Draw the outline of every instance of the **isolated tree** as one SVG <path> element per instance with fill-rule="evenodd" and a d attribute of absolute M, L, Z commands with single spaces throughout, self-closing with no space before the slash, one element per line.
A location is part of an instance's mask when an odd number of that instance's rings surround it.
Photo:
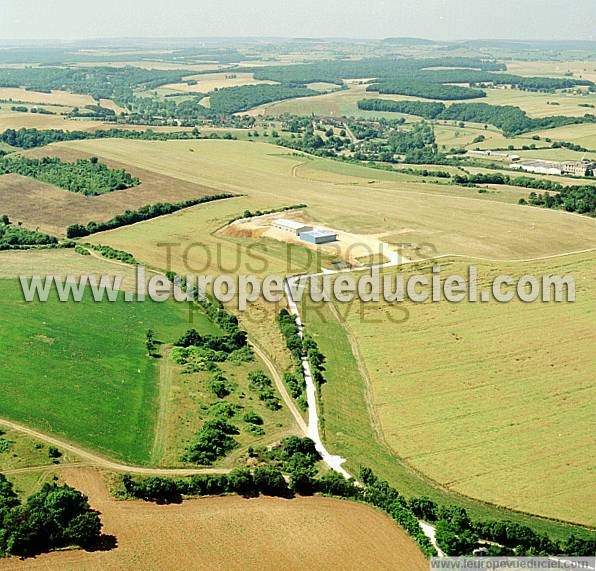
<path fill-rule="evenodd" d="M 152 329 L 148 329 L 146 333 L 146 337 L 145 344 L 147 349 L 147 353 L 149 357 L 153 356 L 155 353 L 157 345 L 155 339 L 154 332 Z"/>

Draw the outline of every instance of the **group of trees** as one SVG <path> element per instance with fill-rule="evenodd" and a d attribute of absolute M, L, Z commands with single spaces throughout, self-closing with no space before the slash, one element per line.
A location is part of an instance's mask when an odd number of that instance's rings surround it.
<path fill-rule="evenodd" d="M 0 250 L 21 249 L 27 249 L 38 246 L 54 246 L 58 245 L 58 239 L 52 236 L 36 231 L 28 230 L 10 223 L 8 215 L 3 215 L 0 221 Z"/>
<path fill-rule="evenodd" d="M 449 100 L 459 100 L 479 98 L 486 96 L 486 92 L 482 90 L 463 86 L 413 80 L 408 78 L 398 80 L 390 80 L 372 84 L 367 87 L 367 91 L 372 92 L 377 92 L 383 94 L 397 94 L 409 96 L 416 96 L 430 99 Z"/>
<path fill-rule="evenodd" d="M 293 366 L 293 372 L 288 372 L 284 373 L 284 381 L 291 395 L 297 402 L 301 409 L 305 410 L 307 408 L 306 391 L 306 385 L 302 363 L 302 359 L 304 352 L 304 348 L 303 341 L 299 334 L 298 326 L 295 317 L 282 307 L 278 315 L 278 324 L 281 332 L 285 340 L 286 345 L 292 356 Z"/>
<path fill-rule="evenodd" d="M 580 214 L 586 214 L 590 216 L 596 216 L 596 186 L 584 185 L 582 186 L 571 186 L 563 187 L 560 192 L 551 195 L 549 192 L 541 193 L 532 192 L 528 195 L 528 199 L 521 198 L 518 203 L 524 205 L 526 204 L 548 208 L 563 209 L 569 212 L 576 212 Z"/>
<path fill-rule="evenodd" d="M 133 265 L 137 265 L 138 262 L 134 256 L 130 253 L 122 250 L 116 249 L 108 245 L 85 243 L 78 246 L 79 250 L 83 247 L 84 250 L 90 249 L 97 252 L 106 259 L 114 260 Z"/>
<path fill-rule="evenodd" d="M 129 225 L 141 221 L 173 213 L 182 209 L 208 202 L 232 197 L 236 195 L 228 193 L 222 193 L 214 195 L 209 195 L 176 203 L 158 203 L 150 205 L 146 205 L 136 210 L 127 210 L 122 214 L 118 215 L 107 221 L 103 222 L 97 222 L 91 221 L 87 225 L 75 224 L 68 226 L 66 234 L 68 238 L 74 238 L 88 236 L 94 233 Z"/>
<path fill-rule="evenodd" d="M 6 129 L 0 136 L 0 141 L 11 146 L 26 149 L 44 146 L 55 142 L 90 139 L 115 138 L 120 138 L 144 140 L 164 140 L 193 139 L 200 138 L 200 133 L 197 128 L 190 131 L 164 132 L 156 132 L 150 129 L 144 131 L 140 131 L 114 128 L 105 130 L 87 131 L 41 130 L 34 128 L 22 128 L 17 130 L 13 129 Z"/>
<path fill-rule="evenodd" d="M 40 159 L 32 159 L 20 156 L 8 155 L 0 158 L 0 175 L 12 173 L 30 177 L 59 187 L 69 191 L 83 194 L 87 196 L 94 196 L 117 190 L 125 189 L 139 184 L 140 180 L 121 169 L 110 169 L 104 164 L 100 163 L 95 156 L 88 160 L 79 160 L 75 162 L 64 162 L 54 157 L 44 157 Z"/>
<path fill-rule="evenodd" d="M 205 422 L 195 437 L 194 441 L 188 446 L 182 458 L 183 461 L 203 465 L 210 465 L 217 460 L 227 454 L 239 444 L 233 436 L 239 434 L 238 428 L 225 420 L 220 418 L 216 418 Z"/>
<path fill-rule="evenodd" d="M 297 85 L 291 85 L 259 84 L 219 89 L 210 95 L 210 109 L 218 113 L 227 114 L 231 114 L 247 110 L 262 104 L 285 99 L 318 95 L 320 92 Z"/>
<path fill-rule="evenodd" d="M 281 402 L 273 385 L 272 379 L 261 370 L 249 372 L 248 378 L 249 384 L 249 389 L 255 391 L 258 395 L 260 399 L 268 409 L 275 411 L 280 410 L 282 407 Z"/>
<path fill-rule="evenodd" d="M 514 136 L 527 132 L 542 129 L 548 129 L 571 124 L 588 123 L 596 123 L 596 115 L 587 114 L 582 117 L 557 116 L 538 118 L 531 118 L 517 106 L 497 106 L 484 103 L 464 103 L 447 106 L 439 102 L 397 101 L 378 99 L 363 99 L 358 102 L 358 108 L 365 110 L 402 113 L 420 116 L 427 119 L 463 121 L 492 125 L 503 131 L 506 136 Z"/>
<path fill-rule="evenodd" d="M 98 544 L 101 536 L 101 524 L 99 512 L 91 509 L 86 497 L 76 490 L 66 485 L 46 484 L 23 503 L 19 499 L 12 485 L 4 475 L 0 474 L 0 556 L 7 555 L 27 557 L 69 546 L 92 547 Z"/>
<path fill-rule="evenodd" d="M 282 307 L 278 315 L 278 325 L 293 359 L 294 372 L 285 374 L 284 379 L 293 398 L 297 400 L 301 408 L 306 408 L 306 384 L 301 360 L 305 357 L 309 363 L 313 380 L 318 388 L 326 382 L 324 371 L 325 356 L 321 352 L 315 340 L 307 335 L 301 338 L 295 317 Z"/>
<path fill-rule="evenodd" d="M 494 85 L 510 85 L 520 90 L 552 92 L 558 89 L 567 89 L 579 86 L 593 86 L 593 81 L 566 78 L 526 77 L 509 74 L 461 68 L 463 69 L 426 69 L 417 71 L 413 73 L 399 73 L 391 78 L 376 82 L 368 86 L 367 91 L 389 94 L 398 94 L 424 97 L 433 99 L 452 100 L 477 98 L 486 96 L 486 92 L 481 89 L 452 84 L 466 84 L 483 87 Z"/>

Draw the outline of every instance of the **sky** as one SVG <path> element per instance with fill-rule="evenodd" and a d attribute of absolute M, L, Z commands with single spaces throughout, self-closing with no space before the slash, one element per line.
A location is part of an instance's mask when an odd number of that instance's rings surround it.
<path fill-rule="evenodd" d="M 0 40 L 25 39 L 57 39 L 68 40 L 94 38 L 137 37 L 327 37 L 375 38 L 406 36 L 445 40 L 485 38 L 541 40 L 596 40 L 596 0 L 285 0 L 71 0 L 0 0 Z"/>

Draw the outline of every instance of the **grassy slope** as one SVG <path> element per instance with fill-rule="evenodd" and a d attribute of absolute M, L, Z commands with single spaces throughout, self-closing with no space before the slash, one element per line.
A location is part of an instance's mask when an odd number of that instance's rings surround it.
<path fill-rule="evenodd" d="M 322 182 L 301 178 L 295 171 L 306 160 L 299 157 L 288 157 L 289 151 L 265 144 L 237 141 L 157 142 L 99 141 L 81 141 L 75 146 L 105 158 L 133 164 L 164 174 L 175 172 L 178 178 L 207 185 L 218 190 L 242 193 L 247 196 L 217 204 L 203 205 L 173 216 L 151 222 L 139 240 L 135 240 L 136 229 L 124 229 L 102 235 L 101 240 L 119 241 L 119 236 L 125 236 L 134 253 L 141 249 L 156 257 L 154 244 L 159 241 L 174 241 L 187 245 L 191 242 L 211 241 L 200 228 L 219 226 L 245 209 L 268 208 L 303 202 L 309 205 L 308 213 L 315 220 L 354 233 L 386 233 L 398 235 L 399 241 L 432 243 L 439 253 L 455 253 L 506 259 L 562 253 L 596 244 L 593 222 L 587 219 L 542 209 L 531 209 L 479 199 L 473 191 L 465 197 L 446 194 L 448 187 L 419 181 L 371 184 L 361 177 L 353 177 L 353 184 L 346 184 L 342 174 L 337 184 L 330 180 Z M 552 233 L 553 225 L 557 226 L 557 234 Z"/>
<path fill-rule="evenodd" d="M 415 474 L 414 469 L 432 477 L 448 490 L 520 510 L 586 523 L 594 523 L 594 513 L 585 503 L 585 491 L 590 484 L 590 460 L 593 455 L 588 407 L 590 386 L 593 302 L 589 299 L 593 266 L 588 255 L 560 259 L 558 264 L 537 263 L 504 270 L 509 273 L 570 272 L 578 282 L 578 302 L 566 305 L 522 304 L 426 304 L 415 307 L 409 304 L 409 320 L 399 324 L 388 322 L 386 306 L 338 306 L 338 310 L 347 316 L 348 329 L 357 337 L 356 347 L 372 383 L 367 393 L 345 330 L 328 310 L 306 312 L 307 329 L 314 333 L 327 360 L 328 383 L 324 388 L 326 438 L 332 449 L 358 463 L 371 464 L 407 493 L 425 493 L 439 497 L 441 493 Z M 366 395 L 373 403 L 377 436 L 370 427 Z M 399 308 L 390 311 L 395 320 L 404 317 Z M 476 504 L 474 511 L 482 516 L 490 512 Z"/>
<path fill-rule="evenodd" d="M 17 280 L 0 280 L 2 311 L 0 315 L 0 345 L 3 349 L 3 366 L 0 375 L 4 394 L 0 402 L 0 415 L 67 438 L 82 445 L 126 461 L 142 463 L 147 461 L 153 438 L 157 386 L 155 363 L 145 356 L 144 338 L 146 329 L 153 328 L 159 339 L 172 340 L 185 331 L 187 316 L 183 305 L 147 303 L 94 303 L 88 299 L 81 303 L 62 304 L 54 299 L 44 303 L 25 304 Z M 195 326 L 206 332 L 214 330 L 208 319 L 195 316 Z"/>

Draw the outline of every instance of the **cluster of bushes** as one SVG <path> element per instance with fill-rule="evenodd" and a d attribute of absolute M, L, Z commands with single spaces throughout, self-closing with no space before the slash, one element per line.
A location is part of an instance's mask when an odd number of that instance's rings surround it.
<path fill-rule="evenodd" d="M 306 395 L 306 386 L 302 364 L 302 357 L 304 353 L 303 341 L 300 335 L 295 316 L 291 314 L 283 307 L 278 314 L 278 324 L 281 332 L 285 339 L 286 345 L 292 356 L 294 368 L 294 372 L 286 372 L 284 375 L 284 381 L 288 388 L 291 395 L 298 403 L 301 408 L 305 410 L 307 406 Z"/>
<path fill-rule="evenodd" d="M 85 248 L 91 249 L 97 252 L 107 259 L 114 260 L 133 265 L 137 265 L 138 262 L 131 253 L 110 247 L 112 246 L 95 244 L 85 243 L 83 248 L 79 247 L 78 253 L 82 253 L 80 250 L 86 251 Z"/>
<path fill-rule="evenodd" d="M 187 447 L 181 460 L 192 463 L 203 465 L 210 465 L 218 459 L 223 457 L 239 445 L 233 436 L 239 434 L 238 428 L 221 418 L 215 418 L 205 422 L 196 436 L 194 441 Z"/>
<path fill-rule="evenodd" d="M 27 557 L 70 546 L 91 547 L 98 545 L 101 535 L 100 513 L 91 509 L 86 497 L 78 491 L 66 485 L 46 484 L 23 503 L 19 499 L 12 484 L 0 473 L 0 556 L 9 555 Z"/>
<path fill-rule="evenodd" d="M 142 131 L 119 129 L 118 128 L 92 131 L 40 130 L 33 128 L 22 128 L 17 130 L 13 129 L 6 129 L 0 136 L 0 141 L 11 146 L 26 149 L 44 146 L 55 142 L 90 139 L 119 138 L 143 140 L 160 140 L 195 139 L 200 137 L 199 131 L 195 129 L 191 131 L 163 132 L 156 132 L 150 129 Z"/>
<path fill-rule="evenodd" d="M 11 155 L 0 158 L 0 174 L 12 173 L 30 177 L 59 187 L 69 191 L 83 194 L 87 196 L 94 196 L 117 190 L 129 188 L 139 184 L 139 179 L 120 169 L 110 169 L 104 164 L 100 163 L 95 156 L 88 160 L 79 160 L 73 163 L 64 162 L 57 158 L 47 157 L 40 159 L 31 159 L 24 157 Z"/>
<path fill-rule="evenodd" d="M 563 209 L 569 212 L 576 212 L 580 214 L 586 214 L 590 216 L 596 216 L 596 186 L 583 185 L 585 186 L 571 186 L 563 187 L 560 192 L 552 195 L 548 192 L 542 193 L 531 192 L 527 200 L 523 198 L 519 199 L 519 204 L 537 206 L 558 209 Z"/>
<path fill-rule="evenodd" d="M 320 94 L 317 91 L 300 86 L 285 85 L 260 84 L 226 88 L 220 89 L 210 95 L 210 109 L 218 113 L 229 114 L 248 110 L 259 105 L 276 101 L 293 98 L 311 96 Z"/>
<path fill-rule="evenodd" d="M 324 368 L 325 356 L 321 353 L 315 340 L 307 335 L 301 338 L 295 317 L 282 307 L 278 315 L 278 325 L 293 359 L 294 367 L 294 372 L 284 374 L 284 380 L 289 389 L 292 396 L 304 410 L 307 406 L 306 397 L 306 386 L 302 364 L 303 356 L 309 363 L 313 381 L 319 389 L 326 381 L 324 375 Z"/>
<path fill-rule="evenodd" d="M 308 205 L 304 204 L 297 204 L 288 206 L 265 210 L 260 210 L 252 211 L 248 209 L 244 211 L 242 215 L 234 218 L 229 221 L 233 222 L 236 220 L 249 218 L 261 216 L 270 214 L 279 213 L 287 211 L 300 209 L 307 208 Z"/>
<path fill-rule="evenodd" d="M 97 222 L 91 221 L 85 226 L 79 224 L 75 224 L 68 226 L 66 234 L 68 238 L 74 238 L 87 236 L 91 234 L 124 226 L 161 216 L 173 213 L 182 209 L 208 202 L 218 200 L 234 197 L 232 193 L 222 193 L 214 195 L 209 195 L 176 203 L 158 203 L 150 205 L 146 205 L 136 210 L 128 210 L 121 214 L 116 216 L 105 222 Z"/>
<path fill-rule="evenodd" d="M 19 249 L 24 249 L 36 246 L 47 246 L 58 245 L 58 241 L 55 237 L 39 232 L 29 230 L 10 224 L 8 216 L 4 215 L 0 221 L 0 250 Z"/>
<path fill-rule="evenodd" d="M 498 106 L 485 103 L 463 103 L 447 106 L 439 102 L 397 101 L 378 99 L 363 99 L 358 102 L 358 108 L 365 110 L 405 113 L 422 117 L 428 119 L 466 121 L 492 125 L 503 131 L 506 136 L 512 136 L 535 130 L 553 128 L 573 124 L 596 122 L 596 116 L 587 114 L 582 117 L 556 116 L 539 118 L 531 118 L 517 106 Z"/>
<path fill-rule="evenodd" d="M 271 378 L 262 371 L 260 370 L 250 372 L 248 376 L 249 388 L 257 393 L 260 399 L 268 409 L 275 411 L 280 410 L 282 407 L 280 399 L 278 397 L 273 385 Z"/>

